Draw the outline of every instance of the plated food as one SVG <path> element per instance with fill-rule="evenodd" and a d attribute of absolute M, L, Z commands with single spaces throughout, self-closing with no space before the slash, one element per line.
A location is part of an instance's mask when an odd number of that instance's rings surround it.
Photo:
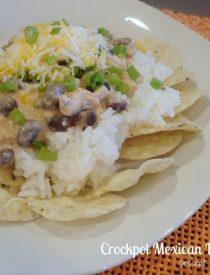
<path fill-rule="evenodd" d="M 164 156 L 180 144 L 185 132 L 199 132 L 199 126 L 187 119 L 182 112 L 192 106 L 202 95 L 194 82 L 192 73 L 182 69 L 182 63 L 178 53 L 169 45 L 152 38 L 139 39 L 136 43 L 129 38 L 116 38 L 105 28 L 92 29 L 70 25 L 64 20 L 24 27 L 21 35 L 12 38 L 2 49 L 0 60 L 0 119 L 1 123 L 0 144 L 0 181 L 2 186 L 0 190 L 0 219 L 7 221 L 31 221 L 41 216 L 56 221 L 67 221 L 90 218 L 106 214 L 125 206 L 126 200 L 117 193 L 138 183 L 143 175 L 162 171 L 174 163 L 173 158 Z"/>

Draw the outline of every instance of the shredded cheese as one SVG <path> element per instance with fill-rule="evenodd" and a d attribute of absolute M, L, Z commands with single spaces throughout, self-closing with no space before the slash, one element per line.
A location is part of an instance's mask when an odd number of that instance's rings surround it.
<path fill-rule="evenodd" d="M 47 55 L 54 55 L 59 60 L 71 60 L 73 66 L 78 66 L 85 68 L 96 64 L 98 58 L 99 50 L 103 49 L 106 52 L 108 52 L 108 45 L 105 39 L 101 35 L 97 33 L 97 30 L 80 27 L 71 26 L 67 26 L 60 20 L 60 25 L 56 26 L 51 23 L 45 24 L 39 24 L 35 25 L 39 32 L 39 36 L 38 39 L 34 45 L 29 44 L 26 40 L 23 31 L 21 35 L 13 38 L 12 44 L 0 55 L 0 79 L 4 79 L 4 77 L 14 76 L 20 73 L 23 79 L 25 71 L 36 77 L 44 84 L 44 77 L 48 76 L 53 78 L 58 77 L 65 72 L 61 66 L 56 66 L 48 65 L 45 60 Z M 51 34 L 51 30 L 55 27 L 61 28 L 58 34 Z"/>

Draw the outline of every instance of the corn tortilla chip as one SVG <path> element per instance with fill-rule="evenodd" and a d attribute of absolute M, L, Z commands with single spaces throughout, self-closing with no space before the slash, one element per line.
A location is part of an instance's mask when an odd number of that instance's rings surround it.
<path fill-rule="evenodd" d="M 191 80 L 176 84 L 173 88 L 179 91 L 180 93 L 181 100 L 181 104 L 176 108 L 176 113 L 182 112 L 192 106 L 203 94 L 197 87 L 195 83 Z"/>
<path fill-rule="evenodd" d="M 142 160 L 152 158 L 163 155 L 171 151 L 181 143 L 183 136 L 183 135 L 181 131 L 172 131 L 168 132 L 161 132 L 149 135 L 138 136 L 132 138 L 126 139 L 120 151 L 120 158 L 124 159 L 135 160 Z"/>
<path fill-rule="evenodd" d="M 81 197 L 79 199 L 78 197 L 73 199 L 68 197 L 58 197 L 50 199 L 28 199 L 28 204 L 32 210 L 44 217 L 50 220 L 58 221 L 63 222 L 71 221 L 81 219 L 88 219 L 104 215 L 121 208 L 125 205 L 126 201 L 125 199 L 113 194 L 107 194 L 107 195 L 97 198 L 86 199 Z"/>
<path fill-rule="evenodd" d="M 20 198 L 13 195 L 8 191 L 2 188 L 0 188 L 0 220 L 3 221 L 13 222 L 26 221 L 31 221 L 39 217 L 39 215 L 32 211 L 29 207 L 26 199 Z"/>
<path fill-rule="evenodd" d="M 174 162 L 173 158 L 163 158 L 161 159 L 154 159 L 146 161 L 138 168 L 134 169 L 127 169 L 123 171 L 117 172 L 113 175 L 105 179 L 103 184 L 96 190 L 93 192 L 93 196 L 99 197 L 104 194 L 110 192 L 119 192 L 131 187 L 132 186 L 138 183 L 141 177 L 146 174 L 151 174 L 163 171 L 173 164 L 174 164 Z"/>
<path fill-rule="evenodd" d="M 165 118 L 166 125 L 155 127 L 151 125 L 137 124 L 134 125 L 130 127 L 128 136 L 126 137 L 135 137 L 135 136 L 151 134 L 164 131 L 173 131 L 177 130 L 193 132 L 198 132 L 202 129 L 195 123 L 190 121 L 185 117 L 181 114 L 177 114 L 175 117 L 171 118 Z"/>
<path fill-rule="evenodd" d="M 191 78 L 192 78 L 193 74 L 190 72 L 186 70 L 180 68 L 176 70 L 175 70 L 172 76 L 171 76 L 167 79 L 164 81 L 164 87 L 170 87 L 175 85 L 186 81 Z"/>
<path fill-rule="evenodd" d="M 1 167 L 0 170 L 0 183 L 6 185 L 6 186 L 19 187 L 24 183 L 25 179 L 22 177 L 15 177 L 13 174 L 14 167 L 10 166 L 11 167 L 4 167 L 6 168 Z"/>
<path fill-rule="evenodd" d="M 138 44 L 142 44 L 147 51 L 152 52 L 155 58 L 158 62 L 175 70 L 180 68 L 182 67 L 182 63 L 181 58 L 177 50 L 173 48 L 170 44 L 163 42 L 162 42 L 157 39 L 149 37 L 143 39 L 141 39 L 137 41 L 136 46 L 138 50 Z M 140 51 L 142 50 L 140 49 L 139 49 Z"/>

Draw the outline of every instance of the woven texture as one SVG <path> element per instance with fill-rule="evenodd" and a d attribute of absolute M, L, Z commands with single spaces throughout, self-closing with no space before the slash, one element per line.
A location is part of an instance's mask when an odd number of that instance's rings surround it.
<path fill-rule="evenodd" d="M 186 246 L 197 246 L 201 247 L 204 254 L 200 255 L 176 255 L 172 254 L 168 255 L 155 255 L 153 249 L 151 255 L 140 255 L 133 259 L 123 264 L 108 271 L 102 273 L 99 275 L 133 275 L 137 274 L 154 275 L 193 275 L 210 274 L 210 255 L 207 254 L 207 250 L 204 245 L 210 241 L 210 221 L 209 217 L 210 213 L 210 198 L 188 221 L 160 243 L 162 243 L 166 246 L 176 246 L 179 244 L 181 247 Z M 210 18 L 201 18 L 197 16 L 191 16 L 180 13 L 175 13 L 165 9 L 164 12 L 185 24 L 209 39 L 210 39 Z"/>
<path fill-rule="evenodd" d="M 188 15 L 181 13 L 174 13 L 173 11 L 169 10 L 164 10 L 162 11 L 168 15 L 169 15 L 178 20 L 189 27 L 196 31 L 205 37 L 210 40 L 210 18 L 206 17 L 201 17 L 193 15 Z"/>

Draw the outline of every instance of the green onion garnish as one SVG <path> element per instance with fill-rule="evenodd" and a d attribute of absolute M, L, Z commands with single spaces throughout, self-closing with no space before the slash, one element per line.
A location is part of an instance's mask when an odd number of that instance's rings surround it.
<path fill-rule="evenodd" d="M 120 77 L 119 75 L 115 73 L 112 73 L 107 76 L 107 80 L 110 84 L 114 86 L 118 86 L 120 83 L 121 82 Z"/>
<path fill-rule="evenodd" d="M 11 78 L 1 83 L 0 84 L 0 91 L 3 93 L 5 93 L 17 90 L 18 89 L 18 85 L 17 81 L 13 78 Z"/>
<path fill-rule="evenodd" d="M 95 72 L 91 78 L 91 87 L 94 92 L 97 88 L 98 88 L 102 86 L 103 86 L 103 85 L 106 81 L 104 76 L 101 73 L 97 72 L 96 73 Z"/>
<path fill-rule="evenodd" d="M 64 78 L 63 83 L 65 87 L 68 92 L 72 92 L 75 91 L 77 87 L 76 82 L 73 76 L 69 75 L 68 75 L 64 76 Z"/>
<path fill-rule="evenodd" d="M 45 82 L 51 82 L 51 77 L 47 75 L 45 78 Z"/>
<path fill-rule="evenodd" d="M 38 38 L 39 34 L 39 33 L 38 29 L 34 26 L 27 26 L 24 31 L 25 36 L 26 40 L 29 44 L 35 44 Z"/>
<path fill-rule="evenodd" d="M 59 33 L 61 29 L 60 27 L 55 27 L 51 30 L 50 34 L 54 35 Z"/>
<path fill-rule="evenodd" d="M 73 68 L 73 76 L 80 79 L 85 73 L 85 70 L 77 66 L 76 66 L 74 67 Z"/>
<path fill-rule="evenodd" d="M 128 95 L 129 90 L 129 86 L 125 83 L 121 81 L 117 86 L 116 88 L 118 92 L 119 91 L 123 94 Z"/>
<path fill-rule="evenodd" d="M 110 73 L 114 73 L 118 75 L 121 75 L 123 73 L 123 69 L 119 67 L 114 66 L 110 66 L 112 67 L 108 68 L 108 70 Z"/>
<path fill-rule="evenodd" d="M 139 78 L 140 74 L 136 68 L 132 65 L 131 65 L 126 69 L 128 70 L 126 70 L 130 78 L 135 81 L 136 80 Z"/>
<path fill-rule="evenodd" d="M 101 34 L 102 36 L 107 37 L 109 33 L 110 32 L 106 29 L 102 27 L 98 28 L 97 32 Z"/>
<path fill-rule="evenodd" d="M 57 155 L 59 155 L 55 152 L 52 152 L 48 150 L 44 145 L 43 147 L 41 147 L 39 151 L 38 151 L 36 155 L 39 160 L 48 161 L 56 161 L 57 159 Z"/>
<path fill-rule="evenodd" d="M 122 45 L 118 45 L 114 46 L 114 48 L 112 49 L 112 53 L 117 56 L 120 57 L 125 57 L 127 50 L 126 46 Z"/>
<path fill-rule="evenodd" d="M 83 78 L 83 82 L 85 87 L 87 87 L 91 86 L 91 79 L 94 73 L 92 72 L 89 72 L 85 73 L 85 74 Z"/>
<path fill-rule="evenodd" d="M 52 65 L 56 64 L 57 61 L 56 56 L 52 55 L 48 55 L 50 56 L 47 56 L 45 60 L 48 65 Z"/>
<path fill-rule="evenodd" d="M 33 142 L 32 140 L 32 145 L 36 146 L 35 147 L 40 149 L 46 145 L 47 144 L 43 141 L 39 140 L 34 140 Z"/>
<path fill-rule="evenodd" d="M 163 83 L 161 80 L 154 78 L 152 78 L 152 80 L 150 82 L 151 87 L 158 90 L 159 89 L 162 87 Z"/>
<path fill-rule="evenodd" d="M 93 92 L 98 88 L 102 86 L 103 86 L 103 85 L 106 81 L 105 77 L 104 76 L 104 75 L 99 72 L 88 72 L 84 75 L 83 80 L 84 86 L 89 90 Z"/>
<path fill-rule="evenodd" d="M 11 120 L 20 125 L 24 125 L 26 122 L 27 121 L 25 117 L 20 111 L 19 109 L 15 107 L 15 108 L 12 109 L 12 112 L 11 110 L 8 116 Z"/>

